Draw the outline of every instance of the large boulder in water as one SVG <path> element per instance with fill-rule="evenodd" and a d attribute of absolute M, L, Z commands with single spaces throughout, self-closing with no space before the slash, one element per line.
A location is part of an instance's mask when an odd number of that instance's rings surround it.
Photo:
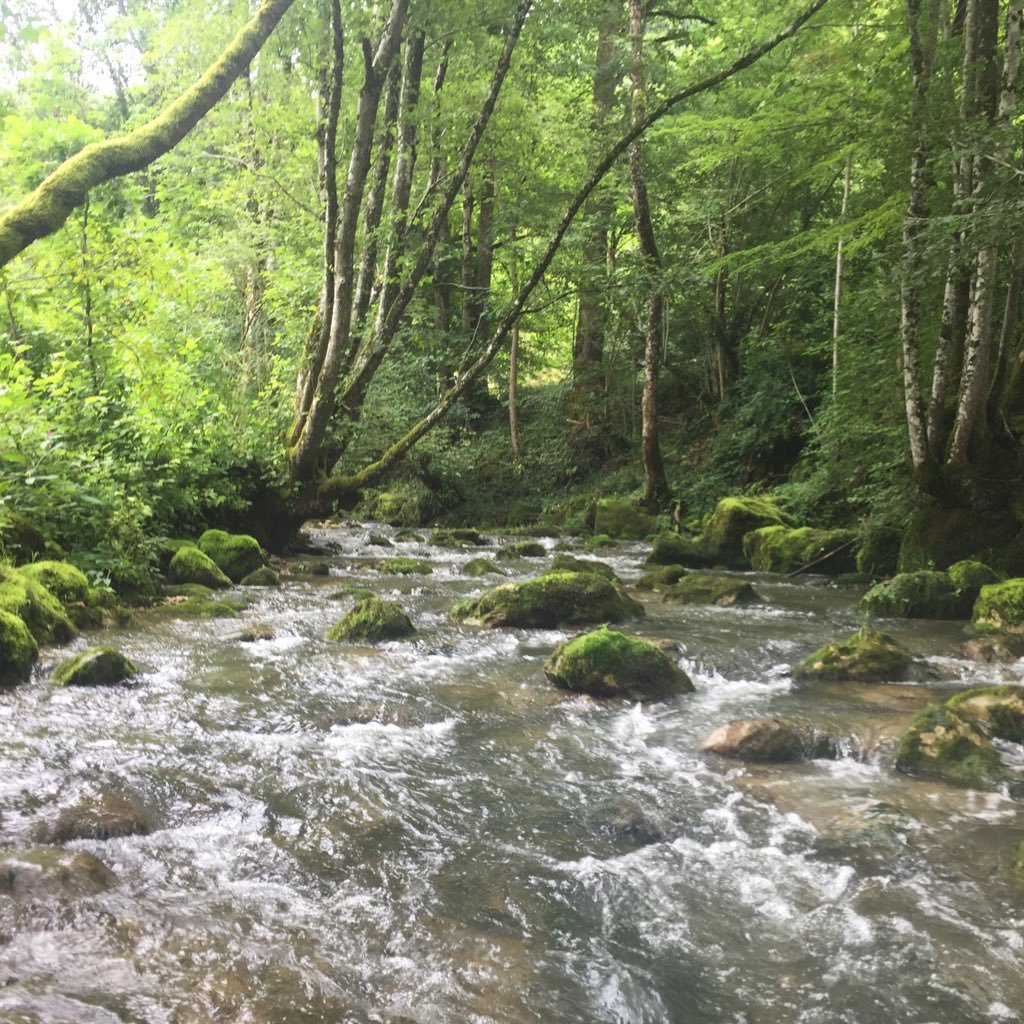
<path fill-rule="evenodd" d="M 0 610 L 8 612 L 22 620 L 38 644 L 64 643 L 76 637 L 76 630 L 59 601 L 46 587 L 9 566 L 0 564 Z"/>
<path fill-rule="evenodd" d="M 1024 633 L 1024 578 L 1014 578 L 1001 583 L 991 584 L 981 588 L 973 610 L 973 620 L 975 625 L 1002 630 L 1009 633 Z"/>
<path fill-rule="evenodd" d="M 705 740 L 700 749 L 726 757 L 749 762 L 781 762 L 820 758 L 835 758 L 839 752 L 837 746 L 831 738 L 802 723 L 782 718 L 737 719 L 717 729 Z"/>
<path fill-rule="evenodd" d="M 707 557 L 723 565 L 743 569 L 747 564 L 743 551 L 743 540 L 746 534 L 765 526 L 789 526 L 778 507 L 768 499 L 756 497 L 731 497 L 720 500 L 706 527 L 700 544 Z"/>
<path fill-rule="evenodd" d="M 889 580 L 876 584 L 862 598 L 859 606 L 860 610 L 879 617 L 945 619 L 968 618 L 973 598 L 967 602 L 959 593 L 947 573 L 928 570 L 898 574 Z"/>
<path fill-rule="evenodd" d="M 559 644 L 544 665 L 545 674 L 550 681 L 561 688 L 598 697 L 622 697 L 638 701 L 663 699 L 681 693 L 692 692 L 694 688 L 688 676 L 654 645 L 640 638 L 629 637 L 619 632 L 604 628 Z"/>
<path fill-rule="evenodd" d="M 199 539 L 198 546 L 234 584 L 240 583 L 244 578 L 264 565 L 264 556 L 259 543 L 251 536 L 243 534 L 230 534 L 220 529 L 212 529 L 204 532 Z"/>
<path fill-rule="evenodd" d="M 478 619 L 487 627 L 555 628 L 559 626 L 613 623 L 644 615 L 643 606 L 627 595 L 621 586 L 592 573 L 564 572 L 551 572 L 526 581 L 502 585 L 484 593 L 470 609 L 463 609 L 462 618 Z"/>
<path fill-rule="evenodd" d="M 582 559 L 566 553 L 559 553 L 552 559 L 551 572 L 576 572 L 593 573 L 611 581 L 620 582 L 618 577 L 613 568 L 607 563 L 592 559 Z"/>
<path fill-rule="evenodd" d="M 888 682 L 905 679 L 913 663 L 910 653 L 888 634 L 864 629 L 843 640 L 827 644 L 811 654 L 792 670 L 793 678 L 799 681 L 822 681 Z"/>
<path fill-rule="evenodd" d="M 683 576 L 677 583 L 663 587 L 663 600 L 667 603 L 674 603 L 698 605 L 713 605 L 721 607 L 740 606 L 759 602 L 760 598 L 749 582 L 735 577 L 693 573 Z"/>
<path fill-rule="evenodd" d="M 368 597 L 358 602 L 327 634 L 327 640 L 363 643 L 374 643 L 389 640 L 403 639 L 415 634 L 415 628 L 402 607 L 396 602 L 383 600 L 377 597 Z"/>
<path fill-rule="evenodd" d="M 946 702 L 947 709 L 969 720 L 987 735 L 996 739 L 1024 744 L 1024 685 L 997 685 L 969 690 L 955 696 Z"/>
<path fill-rule="evenodd" d="M 899 738 L 895 763 L 897 770 L 909 774 L 938 779 L 952 784 L 987 789 L 999 784 L 1005 773 L 998 753 L 988 738 L 972 721 L 946 706 L 933 706 L 917 715 Z"/>
<path fill-rule="evenodd" d="M 64 605 L 74 602 L 86 602 L 90 597 L 91 588 L 87 578 L 81 570 L 67 562 L 51 560 L 23 564 L 18 570 L 21 575 L 42 585 Z"/>
<path fill-rule="evenodd" d="M 174 584 L 197 584 L 211 588 L 225 588 L 231 586 L 231 581 L 210 557 L 196 546 L 185 546 L 178 549 L 171 559 L 167 571 L 167 579 Z"/>
<path fill-rule="evenodd" d="M 32 667 L 38 657 L 38 647 L 28 628 L 20 618 L 7 611 L 0 610 L 0 689 L 16 685 L 29 679 Z"/>
<path fill-rule="evenodd" d="M 825 530 L 808 527 L 791 528 L 781 525 L 773 525 L 753 530 L 743 537 L 743 552 L 753 569 L 764 572 L 789 573 L 816 562 L 815 571 L 835 575 L 854 570 L 856 561 L 853 546 L 857 534 L 851 530 Z"/>
<path fill-rule="evenodd" d="M 79 653 L 61 662 L 53 672 L 53 681 L 65 686 L 82 687 L 111 686 L 124 682 L 137 673 L 137 668 L 125 655 L 115 648 L 108 646 L 98 646 Z"/>
<path fill-rule="evenodd" d="M 18 899 L 73 898 L 97 894 L 111 888 L 116 882 L 116 876 L 104 863 L 94 856 L 83 851 L 69 851 L 43 846 L 19 850 L 0 849 L 0 894 L 6 894 Z"/>

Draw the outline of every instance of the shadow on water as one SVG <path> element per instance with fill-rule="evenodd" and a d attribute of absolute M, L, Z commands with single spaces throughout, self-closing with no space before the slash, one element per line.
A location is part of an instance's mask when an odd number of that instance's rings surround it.
<path fill-rule="evenodd" d="M 910 779 L 891 770 L 892 741 L 916 709 L 965 685 L 1020 677 L 1020 665 L 990 669 L 956 657 L 957 624 L 893 623 L 890 627 L 930 665 L 926 678 L 901 684 L 793 690 L 787 667 L 821 643 L 860 625 L 855 594 L 814 579 L 751 578 L 765 602 L 745 610 L 671 607 L 648 595 L 641 635 L 673 640 L 698 692 L 646 707 L 565 696 L 546 685 L 542 663 L 565 632 L 487 631 L 449 621 L 450 604 L 489 585 L 459 572 L 477 552 L 398 541 L 395 553 L 430 560 L 433 572 L 395 578 L 378 572 L 366 528 L 323 531 L 330 576 L 288 579 L 280 591 L 261 593 L 239 618 L 198 622 L 145 616 L 113 638 L 144 669 L 140 686 L 92 692 L 53 689 L 44 666 L 31 685 L 0 695 L 0 841 L 27 847 L 65 810 L 112 791 L 143 810 L 155 827 L 147 834 L 71 841 L 70 849 L 98 855 L 117 874 L 116 886 L 80 897 L 0 898 L 0 1020 L 54 1024 L 257 1022 L 640 1024 L 736 1024 L 1017 1021 L 1024 1002 L 1024 889 L 1008 869 L 1009 852 L 1023 836 L 1017 801 Z M 846 758 L 788 766 L 737 766 L 698 752 L 707 733 L 730 719 L 765 714 L 796 716 L 845 738 Z M 420 630 L 413 642 L 359 648 L 322 639 L 353 600 L 336 592 L 353 583 L 402 601 Z M 620 545 L 603 557 L 629 582 L 639 577 L 643 545 Z M 500 563 L 511 580 L 537 572 L 547 559 L 520 558 Z M 245 623 L 267 623 L 275 636 L 245 644 L 236 637 Z"/>

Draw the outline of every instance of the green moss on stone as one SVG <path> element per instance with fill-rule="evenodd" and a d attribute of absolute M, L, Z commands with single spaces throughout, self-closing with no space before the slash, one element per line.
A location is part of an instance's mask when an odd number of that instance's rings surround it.
<path fill-rule="evenodd" d="M 377 570 L 387 575 L 402 575 L 429 574 L 433 572 L 432 566 L 428 561 L 402 557 L 387 559 L 374 563 Z"/>
<path fill-rule="evenodd" d="M 64 605 L 74 602 L 85 602 L 90 599 L 91 589 L 87 578 L 84 573 L 75 566 L 65 562 L 48 560 L 25 564 L 18 569 L 21 575 L 42 585 Z"/>
<path fill-rule="evenodd" d="M 560 553 L 553 558 L 550 572 L 587 572 L 596 574 L 614 582 L 620 582 L 612 567 L 606 563 L 590 559 L 581 559 L 565 553 Z"/>
<path fill-rule="evenodd" d="M 99 646 L 79 653 L 61 662 L 53 672 L 53 681 L 65 686 L 107 686 L 121 683 L 137 673 L 137 668 L 128 658 L 115 648 L 107 646 Z"/>
<path fill-rule="evenodd" d="M 462 574 L 472 577 L 479 577 L 490 574 L 499 575 L 504 575 L 503 570 L 494 562 L 490 559 L 485 557 L 478 557 L 471 560 L 464 565 L 461 570 Z"/>
<path fill-rule="evenodd" d="M 595 535 L 603 534 L 612 538 L 623 539 L 642 540 L 655 531 L 656 520 L 630 502 L 616 499 L 601 499 L 596 505 L 593 529 Z"/>
<path fill-rule="evenodd" d="M 1024 578 L 1014 578 L 1001 583 L 991 584 L 982 587 L 976 600 L 973 611 L 973 620 L 976 626 L 985 626 L 1012 633 L 1024 633 Z"/>
<path fill-rule="evenodd" d="M 381 600 L 375 596 L 361 601 L 330 629 L 327 635 L 327 640 L 369 643 L 405 638 L 414 634 L 415 629 L 405 612 L 397 602 Z"/>
<path fill-rule="evenodd" d="M 586 538 L 583 543 L 584 550 L 596 550 L 604 548 L 614 547 L 615 541 L 612 537 L 602 533 Z"/>
<path fill-rule="evenodd" d="M 44 586 L 9 566 L 0 565 L 0 610 L 6 611 L 20 618 L 25 624 L 38 644 L 43 645 L 67 642 L 76 635 L 76 630 L 58 599 Z"/>
<path fill-rule="evenodd" d="M 430 537 L 430 543 L 435 546 L 446 547 L 485 546 L 488 542 L 477 530 L 468 528 L 443 528 L 433 530 Z"/>
<path fill-rule="evenodd" d="M 477 599 L 473 598 L 464 598 L 457 601 L 452 607 L 450 611 L 450 618 L 456 622 L 464 622 L 472 619 L 476 616 L 477 604 Z"/>
<path fill-rule="evenodd" d="M 646 561 L 648 565 L 681 565 L 689 563 L 693 564 L 694 553 L 697 547 L 697 542 L 688 538 L 684 538 L 677 533 L 661 532 L 654 539 L 651 552 Z"/>
<path fill-rule="evenodd" d="M 25 624 L 19 617 L 7 611 L 0 610 L 0 688 L 12 686 L 29 680 L 32 666 L 38 657 L 38 648 L 35 640 Z"/>
<path fill-rule="evenodd" d="M 477 601 L 474 616 L 488 626 L 501 627 L 553 628 L 560 625 L 592 624 L 621 621 L 644 614 L 643 606 L 628 596 L 619 585 L 592 573 L 552 572 L 523 582 L 506 584 L 488 591 Z"/>
<path fill-rule="evenodd" d="M 966 560 L 955 563 L 948 568 L 947 572 L 951 582 L 961 597 L 968 605 L 968 610 L 973 605 L 982 587 L 1002 581 L 1003 577 L 985 564 L 975 560 Z"/>
<path fill-rule="evenodd" d="M 853 552 L 854 530 L 822 530 L 809 527 L 791 528 L 781 525 L 772 525 L 751 531 L 743 537 L 743 553 L 754 570 L 767 572 L 788 573 L 808 565 L 834 552 L 832 556 L 815 566 L 815 571 L 832 574 L 850 571 L 855 567 L 855 557 Z"/>
<path fill-rule="evenodd" d="M 912 659 L 908 651 L 890 635 L 873 630 L 861 630 L 845 640 L 828 644 L 815 651 L 793 669 L 793 678 L 803 681 L 841 681 L 884 682 L 905 679 L 912 665 Z"/>
<path fill-rule="evenodd" d="M 603 628 L 558 645 L 543 668 L 548 679 L 561 688 L 601 697 L 622 697 L 634 700 L 659 700 L 678 694 L 693 691 L 694 687 L 688 676 L 654 645 L 639 638 L 626 636 L 619 632 Z"/>
<path fill-rule="evenodd" d="M 969 690 L 955 696 L 946 702 L 947 709 L 971 721 L 986 734 L 994 738 L 1024 744 L 1024 686 L 1006 684 Z"/>
<path fill-rule="evenodd" d="M 292 562 L 288 567 L 288 571 L 290 575 L 325 577 L 330 575 L 330 568 L 328 564 L 324 562 L 302 561 Z"/>
<path fill-rule="evenodd" d="M 262 566 L 243 577 L 240 585 L 247 586 L 272 587 L 279 587 L 281 583 L 280 575 L 275 570 L 268 566 Z"/>
<path fill-rule="evenodd" d="M 973 723 L 947 706 L 933 706 L 917 715 L 899 738 L 896 753 L 896 769 L 906 773 L 940 779 L 949 783 L 977 788 L 991 788 L 1003 779 L 1004 770 L 997 752 L 989 741 Z"/>
<path fill-rule="evenodd" d="M 874 579 L 889 577 L 896 574 L 902 537 L 900 532 L 891 527 L 869 522 L 862 527 L 859 533 L 855 563 L 857 572 Z"/>
<path fill-rule="evenodd" d="M 210 557 L 197 547 L 183 547 L 176 552 L 169 563 L 167 575 L 171 582 L 177 584 L 198 584 L 215 589 L 229 587 L 232 582 Z"/>
<path fill-rule="evenodd" d="M 790 526 L 779 509 L 771 500 L 757 497 L 729 497 L 719 502 L 706 527 L 701 545 L 708 557 L 724 565 L 735 567 L 745 567 L 747 563 L 743 554 L 743 539 L 746 534 L 765 526 Z"/>
<path fill-rule="evenodd" d="M 760 598 L 749 582 L 735 577 L 691 573 L 684 576 L 675 584 L 665 587 L 663 591 L 663 600 L 668 603 L 700 605 L 713 605 L 724 607 L 749 604 L 759 602 Z"/>
<path fill-rule="evenodd" d="M 947 619 L 966 618 L 970 612 L 970 603 L 961 598 L 947 573 L 926 570 L 897 574 L 890 580 L 877 584 L 866 593 L 859 604 L 861 610 L 878 617 Z"/>
<path fill-rule="evenodd" d="M 677 583 L 688 574 L 688 570 L 681 565 L 658 565 L 646 572 L 636 584 L 637 590 L 650 591 L 663 590 Z"/>
<path fill-rule="evenodd" d="M 264 565 L 264 557 L 260 545 L 253 537 L 243 534 L 230 534 L 222 530 L 212 529 L 203 533 L 199 539 L 198 548 L 209 557 L 231 582 L 238 583 L 246 576 L 255 571 Z"/>
<path fill-rule="evenodd" d="M 548 551 L 543 544 L 534 540 L 526 540 L 507 544 L 499 550 L 498 557 L 506 559 L 523 557 L 532 558 L 545 557 Z"/>

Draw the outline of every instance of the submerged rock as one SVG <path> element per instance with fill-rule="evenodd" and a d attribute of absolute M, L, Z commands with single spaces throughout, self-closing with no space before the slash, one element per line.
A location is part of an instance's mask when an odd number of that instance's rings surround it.
<path fill-rule="evenodd" d="M 233 583 L 239 583 L 245 577 L 263 566 L 264 560 L 262 549 L 256 539 L 251 536 L 243 534 L 230 534 L 222 530 L 212 529 L 204 532 L 199 539 L 198 546 Z"/>
<path fill-rule="evenodd" d="M 948 619 L 965 618 L 969 617 L 973 596 L 968 601 L 960 594 L 947 573 L 926 570 L 898 574 L 891 579 L 875 585 L 863 597 L 859 606 L 861 610 L 878 617 Z"/>
<path fill-rule="evenodd" d="M 170 582 L 177 584 L 198 584 L 215 589 L 230 587 L 231 581 L 209 556 L 197 547 L 182 547 L 173 556 L 168 566 L 167 575 Z"/>
<path fill-rule="evenodd" d="M 441 528 L 433 530 L 430 536 L 430 543 L 435 546 L 448 547 L 481 546 L 486 546 L 487 542 L 478 530 L 467 528 Z"/>
<path fill-rule="evenodd" d="M 572 572 L 593 573 L 616 583 L 620 582 L 613 568 L 606 563 L 592 559 L 582 559 L 563 552 L 554 556 L 550 572 Z"/>
<path fill-rule="evenodd" d="M 813 568 L 817 572 L 835 575 L 853 571 L 856 563 L 853 546 L 856 535 L 853 530 L 822 530 L 809 527 L 791 528 L 781 525 L 773 525 L 752 530 L 743 537 L 743 551 L 752 568 L 759 571 L 781 573 L 793 572 L 825 558 Z"/>
<path fill-rule="evenodd" d="M 677 603 L 726 607 L 756 603 L 761 599 L 748 582 L 734 577 L 692 573 L 682 577 L 677 583 L 663 589 L 663 598 L 666 603 Z"/>
<path fill-rule="evenodd" d="M 382 600 L 376 597 L 369 597 L 358 602 L 327 634 L 327 640 L 372 643 L 388 640 L 402 639 L 415 634 L 415 628 L 403 609 L 397 602 Z"/>
<path fill-rule="evenodd" d="M 945 705 L 930 707 L 916 716 L 900 737 L 896 752 L 895 767 L 901 772 L 938 779 L 952 784 L 987 789 L 997 785 L 1005 774 L 998 753 L 990 741 L 972 721 Z"/>
<path fill-rule="evenodd" d="M 288 571 L 291 575 L 306 576 L 326 577 L 330 575 L 330 568 L 328 564 L 324 562 L 298 561 L 288 565 Z"/>
<path fill-rule="evenodd" d="M 602 533 L 590 536 L 583 541 L 583 548 L 586 550 L 597 550 L 615 546 L 615 540 L 607 534 Z"/>
<path fill-rule="evenodd" d="M 433 572 L 433 567 L 428 561 L 404 557 L 396 557 L 376 562 L 374 567 L 382 573 L 388 575 L 402 575 L 429 574 Z"/>
<path fill-rule="evenodd" d="M 39 645 L 67 642 L 76 636 L 77 632 L 60 602 L 46 587 L 9 566 L 0 564 L 0 610 L 5 611 L 21 619 Z"/>
<path fill-rule="evenodd" d="M 19 617 L 7 611 L 0 610 L 0 689 L 13 686 L 27 681 L 30 677 L 32 667 L 38 657 L 38 647 L 34 638 L 25 624 Z"/>
<path fill-rule="evenodd" d="M 486 592 L 474 604 L 473 611 L 464 618 L 477 618 L 490 627 L 516 627 L 553 628 L 558 626 L 618 622 L 645 614 L 643 606 L 627 595 L 621 586 L 592 573 L 552 572 L 523 582 L 505 584 Z"/>
<path fill-rule="evenodd" d="M 153 820 L 147 812 L 123 797 L 105 791 L 96 797 L 86 799 L 61 811 L 54 823 L 39 830 L 36 838 L 41 842 L 60 845 L 77 840 L 102 841 L 136 835 L 149 835 L 153 830 Z"/>
<path fill-rule="evenodd" d="M 637 590 L 650 591 L 656 591 L 665 589 L 677 583 L 688 574 L 688 570 L 681 565 L 658 565 L 643 574 L 636 586 Z"/>
<path fill-rule="evenodd" d="M 464 565 L 461 570 L 462 574 L 472 577 L 480 577 L 486 575 L 504 575 L 504 571 L 491 559 L 484 557 L 478 557 L 471 560 Z"/>
<path fill-rule="evenodd" d="M 19 850 L 0 850 L 0 895 L 8 895 L 18 899 L 53 898 L 73 898 L 97 894 L 111 888 L 118 881 L 111 869 L 93 855 L 82 851 L 68 851 L 51 847 L 40 846 Z"/>
<path fill-rule="evenodd" d="M 910 835 L 917 825 L 899 810 L 886 803 L 875 803 L 859 811 L 849 811 L 833 819 L 821 830 L 815 842 L 817 852 L 827 857 L 840 858 L 845 861 L 854 860 L 868 866 L 891 862 L 908 852 Z"/>
<path fill-rule="evenodd" d="M 235 642 L 244 643 L 250 643 L 274 640 L 277 634 L 275 630 L 271 626 L 260 623 L 256 623 L 243 629 L 229 638 Z"/>
<path fill-rule="evenodd" d="M 871 630 L 861 630 L 846 639 L 825 645 L 814 652 L 792 670 L 793 678 L 800 681 L 834 681 L 887 682 L 905 679 L 913 663 L 910 653 L 892 637 L 887 634 Z"/>
<path fill-rule="evenodd" d="M 504 546 L 498 551 L 498 557 L 503 558 L 533 558 L 546 557 L 547 549 L 541 542 L 534 540 L 524 540 L 511 543 Z"/>
<path fill-rule="evenodd" d="M 623 539 L 642 540 L 654 531 L 656 524 L 654 517 L 646 513 L 630 502 L 616 499 L 601 499 L 596 504 L 594 512 L 593 531 L 595 535 L 606 535 L 612 538 Z"/>
<path fill-rule="evenodd" d="M 138 672 L 137 668 L 128 658 L 115 648 L 108 646 L 100 646 L 79 653 L 61 662 L 54 671 L 52 677 L 55 682 L 65 686 L 106 686 L 115 685 L 125 681 Z"/>
<path fill-rule="evenodd" d="M 634 700 L 658 700 L 681 693 L 692 692 L 694 688 L 688 676 L 654 645 L 641 639 L 604 628 L 559 644 L 544 665 L 545 674 L 550 681 L 561 688 L 598 697 L 623 697 Z"/>
<path fill-rule="evenodd" d="M 838 746 L 832 738 L 802 723 L 782 718 L 758 718 L 732 721 L 716 730 L 705 740 L 700 749 L 726 757 L 751 762 L 779 762 L 838 757 Z"/>
<path fill-rule="evenodd" d="M 1012 633 L 1024 633 L 1024 579 L 1016 578 L 999 583 L 982 586 L 973 609 L 973 622 L 978 626 L 993 628 Z"/>

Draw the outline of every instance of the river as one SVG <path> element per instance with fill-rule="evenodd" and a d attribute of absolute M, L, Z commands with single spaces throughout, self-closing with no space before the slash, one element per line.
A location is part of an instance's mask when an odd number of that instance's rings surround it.
<path fill-rule="evenodd" d="M 370 526 L 312 530 L 330 577 L 288 577 L 280 590 L 246 590 L 253 603 L 236 618 L 190 621 L 140 613 L 132 626 L 105 633 L 142 671 L 133 686 L 90 690 L 53 688 L 46 669 L 68 651 L 47 650 L 31 684 L 0 694 L 0 841 L 23 846 L 63 809 L 100 792 L 114 792 L 146 810 L 155 826 L 151 834 L 70 844 L 99 857 L 118 877 L 109 890 L 74 900 L 0 901 L 0 1021 L 16 1024 L 206 1024 L 214 1022 L 372 1024 L 973 1024 L 1020 1021 L 1024 1000 L 1024 884 L 1008 866 L 1024 831 L 1019 800 L 911 779 L 891 770 L 892 739 L 917 709 L 964 686 L 1022 678 L 1024 663 L 988 667 L 957 656 L 962 623 L 885 623 L 929 664 L 922 678 L 905 684 L 794 689 L 787 667 L 815 647 L 860 626 L 857 593 L 816 578 L 749 576 L 765 603 L 744 609 L 686 608 L 642 594 L 648 615 L 627 627 L 643 636 L 674 639 L 697 692 L 645 706 L 566 695 L 545 682 L 542 662 L 567 632 L 488 630 L 449 621 L 451 603 L 481 588 L 459 568 L 480 553 L 406 541 L 389 550 L 367 546 Z M 700 753 L 702 739 L 730 719 L 764 715 L 797 716 L 844 737 L 846 757 L 795 765 L 749 766 Z M 401 601 L 419 630 L 415 640 L 363 648 L 326 642 L 323 635 L 353 602 L 336 591 L 360 585 Z M 601 554 L 628 584 L 640 576 L 645 545 L 622 543 Z M 394 578 L 372 569 L 373 560 L 399 554 L 430 560 L 433 573 Z M 537 572 L 550 560 L 521 558 L 501 563 L 514 580 Z M 236 634 L 252 622 L 272 625 L 274 638 L 243 644 Z"/>

